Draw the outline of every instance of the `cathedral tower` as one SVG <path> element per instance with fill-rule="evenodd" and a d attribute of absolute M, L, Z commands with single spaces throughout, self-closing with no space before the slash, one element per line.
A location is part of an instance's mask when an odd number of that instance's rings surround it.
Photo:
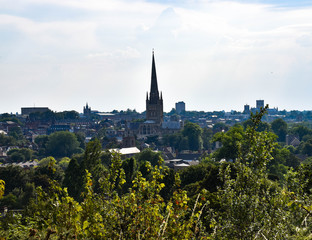
<path fill-rule="evenodd" d="M 149 95 L 147 92 L 146 103 L 146 119 L 149 121 L 153 121 L 156 123 L 161 124 L 163 121 L 163 104 L 162 93 L 159 94 L 158 88 L 156 71 L 154 55 L 154 51 L 153 50 L 152 57 L 152 63 L 151 82 L 151 86 Z"/>

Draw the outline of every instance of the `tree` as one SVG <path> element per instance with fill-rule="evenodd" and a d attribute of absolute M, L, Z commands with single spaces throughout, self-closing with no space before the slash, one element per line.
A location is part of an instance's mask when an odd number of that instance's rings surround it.
<path fill-rule="evenodd" d="M 38 148 L 38 152 L 39 156 L 46 156 L 46 151 L 47 143 L 49 139 L 49 136 L 47 135 L 40 135 L 35 138 L 35 143 L 37 144 Z"/>
<path fill-rule="evenodd" d="M 258 125 L 256 127 L 256 131 L 260 132 L 265 131 L 270 131 L 270 124 L 266 122 L 262 121 L 260 121 Z M 253 126 L 253 123 L 251 119 L 246 120 L 243 124 L 244 128 L 247 129 L 248 126 Z"/>
<path fill-rule="evenodd" d="M 85 135 L 83 132 L 78 132 L 74 134 L 76 135 L 76 136 L 79 143 L 80 143 L 79 147 L 82 149 L 85 149 L 86 144 L 85 143 L 86 136 Z"/>
<path fill-rule="evenodd" d="M 311 139 L 307 140 L 307 141 L 303 143 L 302 148 L 302 152 L 303 154 L 307 154 L 308 156 L 312 156 L 312 139 Z"/>
<path fill-rule="evenodd" d="M 136 159 L 132 157 L 127 159 L 122 162 L 122 167 L 124 170 L 125 174 L 125 178 L 126 182 L 123 186 L 124 192 L 128 192 L 128 189 L 132 186 L 132 182 L 134 178 L 138 167 L 137 166 Z"/>
<path fill-rule="evenodd" d="M 164 135 L 162 139 L 163 143 L 165 146 L 169 146 L 179 150 L 183 150 L 188 148 L 188 142 L 185 147 L 185 148 L 180 149 L 180 143 L 183 137 L 181 133 L 182 132 L 176 132 L 178 133 Z"/>
<path fill-rule="evenodd" d="M 213 131 L 211 129 L 205 128 L 204 129 L 202 135 L 203 142 L 203 146 L 205 150 L 210 150 L 212 147 L 211 140 L 212 142 L 213 135 Z"/>
<path fill-rule="evenodd" d="M 41 159 L 39 162 L 39 164 L 35 171 L 35 176 L 37 179 L 38 180 L 37 185 L 41 185 L 39 180 L 43 180 L 43 185 L 41 186 L 46 186 L 46 181 L 53 180 L 55 180 L 59 182 L 60 183 L 63 181 L 64 177 L 64 172 L 62 168 L 55 163 L 57 162 L 54 157 L 46 157 L 48 158 Z"/>
<path fill-rule="evenodd" d="M 98 139 L 94 139 L 94 140 L 87 143 L 85 153 L 84 151 L 84 155 L 82 165 L 85 169 L 87 169 L 92 172 L 92 168 L 97 165 L 101 163 L 101 158 L 102 149 L 100 141 Z"/>
<path fill-rule="evenodd" d="M 134 157 L 137 159 L 138 163 L 145 163 L 145 161 L 149 161 L 152 165 L 153 166 L 158 165 L 160 160 L 161 160 L 161 154 L 159 152 L 155 152 L 148 148 L 146 149 L 145 149 Z"/>
<path fill-rule="evenodd" d="M 8 193 L 14 190 L 12 189 L 19 188 L 23 188 L 26 183 L 31 181 L 32 174 L 31 170 L 26 170 L 18 166 L 11 166 L 13 165 L 5 167 L 0 167 L 0 175 L 2 180 L 5 181 L 6 185 L 5 184 L 6 192 L 7 193 Z"/>
<path fill-rule="evenodd" d="M 57 164 L 64 170 L 66 170 L 67 166 L 68 168 L 69 163 L 71 160 L 71 159 L 67 157 L 63 157 Z"/>
<path fill-rule="evenodd" d="M 287 124 L 283 119 L 279 118 L 275 120 L 271 123 L 271 128 L 273 131 L 278 137 L 278 141 L 280 142 L 284 142 L 286 141 L 287 129 Z"/>
<path fill-rule="evenodd" d="M 31 149 L 25 148 L 17 149 L 19 148 L 15 148 L 11 150 L 7 154 L 9 158 L 9 161 L 14 162 L 21 162 L 28 161 L 32 159 L 33 151 Z"/>
<path fill-rule="evenodd" d="M 216 158 L 216 160 L 220 160 L 224 158 L 227 160 L 231 159 L 235 161 L 238 156 L 239 145 L 237 144 L 242 141 L 245 136 L 244 130 L 242 126 L 238 125 L 233 127 L 228 131 L 226 132 L 220 132 L 216 133 L 213 137 L 213 142 L 217 141 L 222 143 L 222 147 L 217 150 L 212 156 Z"/>
<path fill-rule="evenodd" d="M 11 136 L 7 136 L 2 133 L 1 135 L 0 133 L 0 146 L 13 146 L 17 145 L 17 143 L 16 139 Z"/>
<path fill-rule="evenodd" d="M 188 138 L 189 148 L 190 150 L 195 151 L 201 150 L 203 145 L 202 139 L 202 135 L 201 137 L 203 131 L 199 125 L 191 122 L 187 122 L 184 126 L 183 130 L 182 131 L 183 136 L 187 137 Z"/>
<path fill-rule="evenodd" d="M 80 151 L 79 147 L 79 143 L 75 134 L 72 133 L 67 131 L 59 131 L 61 132 L 56 132 L 50 135 L 47 143 L 47 147 L 46 150 L 49 155 L 60 158 L 63 157 L 70 157 L 71 155 Z"/>
<path fill-rule="evenodd" d="M 14 126 L 16 127 L 12 127 L 9 132 L 9 136 L 10 136 L 14 137 L 17 141 L 20 140 L 24 140 L 24 136 L 20 127 L 21 126 Z"/>
<path fill-rule="evenodd" d="M 78 200 L 81 198 L 81 193 L 83 189 L 83 176 L 84 174 L 77 161 L 74 157 L 69 163 L 69 164 L 66 170 L 65 171 L 65 175 L 63 183 L 63 186 L 67 188 L 68 190 L 69 195 L 75 199 Z"/>
<path fill-rule="evenodd" d="M 293 134 L 299 136 L 299 140 L 302 140 L 305 135 L 307 135 L 312 134 L 312 130 L 305 126 L 301 125 L 297 125 L 295 126 L 289 131 Z"/>
<path fill-rule="evenodd" d="M 224 132 L 228 131 L 229 127 L 229 126 L 222 122 L 217 122 L 217 123 L 213 125 L 213 132 L 216 133 L 216 132 L 220 132 L 224 131 Z"/>
<path fill-rule="evenodd" d="M 256 239 L 262 235 L 261 239 L 283 239 L 290 234 L 292 230 L 287 226 L 292 221 L 292 217 L 287 210 L 287 197 L 281 193 L 281 190 L 276 183 L 268 180 L 266 172 L 266 167 L 272 158 L 271 154 L 275 145 L 274 140 L 274 136 L 265 131 L 261 132 L 256 132 L 257 126 L 260 122 L 265 110 L 266 109 L 262 109 L 259 114 L 252 116 L 251 120 L 253 125 L 247 127 L 244 137 L 238 145 L 238 156 L 237 160 L 233 165 L 236 171 L 234 179 L 231 175 L 231 169 L 229 165 L 219 174 L 224 183 L 223 187 L 218 190 L 217 199 L 219 203 L 219 210 L 214 215 L 210 224 L 213 233 L 212 239 Z"/>

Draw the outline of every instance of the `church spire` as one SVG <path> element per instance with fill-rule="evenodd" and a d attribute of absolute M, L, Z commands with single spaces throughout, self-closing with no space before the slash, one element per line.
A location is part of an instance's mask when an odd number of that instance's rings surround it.
<path fill-rule="evenodd" d="M 155 101 L 155 100 L 159 99 L 159 95 L 158 88 L 157 79 L 155 63 L 154 55 L 154 51 L 153 49 L 152 56 L 152 64 L 151 81 L 150 98 L 151 101 Z"/>
<path fill-rule="evenodd" d="M 160 96 L 159 94 L 157 80 L 156 69 L 155 64 L 154 51 L 153 49 L 152 56 L 152 65 L 151 82 L 151 86 L 149 95 L 149 97 L 147 93 L 146 106 L 146 119 L 152 121 L 153 121 L 158 124 L 162 123 L 163 121 L 163 105 L 162 92 Z"/>

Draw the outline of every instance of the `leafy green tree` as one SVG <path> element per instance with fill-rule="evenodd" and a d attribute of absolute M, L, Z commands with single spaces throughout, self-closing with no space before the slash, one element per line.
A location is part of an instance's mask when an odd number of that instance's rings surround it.
<path fill-rule="evenodd" d="M 62 168 L 56 164 L 57 161 L 53 158 L 55 157 L 48 157 L 39 161 L 39 166 L 36 168 L 35 173 L 35 178 L 37 179 L 37 186 L 47 187 L 46 183 L 50 180 L 55 180 L 59 182 L 60 183 L 63 181 L 64 177 L 64 172 Z M 38 181 L 39 180 L 43 180 L 42 182 Z"/>
<path fill-rule="evenodd" d="M 286 141 L 286 137 L 288 129 L 287 123 L 283 120 L 283 119 L 279 118 L 275 120 L 271 123 L 271 128 L 273 131 L 278 137 L 278 141 L 280 142 L 284 142 Z"/>
<path fill-rule="evenodd" d="M 4 196 L 0 201 L 0 206 L 3 207 L 4 207 L 4 206 L 9 208 L 10 209 L 19 209 L 19 206 L 17 196 L 15 195 L 11 192 L 10 193 Z"/>
<path fill-rule="evenodd" d="M 235 161 L 238 156 L 239 144 L 243 139 L 245 136 L 244 130 L 242 126 L 239 125 L 232 127 L 229 131 L 225 132 L 220 132 L 216 133 L 213 137 L 213 142 L 217 141 L 222 143 L 222 147 L 217 150 L 213 155 L 216 159 L 216 160 L 220 160 L 224 158 L 224 159 L 229 160 L 231 159 Z"/>
<path fill-rule="evenodd" d="M 74 134 L 76 135 L 76 136 L 79 143 L 80 143 L 79 147 L 82 149 L 85 149 L 86 144 L 85 143 L 86 136 L 85 135 L 83 132 L 78 132 Z"/>
<path fill-rule="evenodd" d="M 76 157 L 73 157 L 70 161 L 68 166 L 65 172 L 65 177 L 63 185 L 68 188 L 69 194 L 77 200 L 81 200 L 81 194 L 83 190 L 83 177 L 85 174 L 85 170 L 87 170 L 92 174 L 95 186 L 95 191 L 97 192 L 99 188 L 98 180 L 106 174 L 106 168 L 102 165 L 101 161 L 102 149 L 100 141 L 96 138 L 95 140 L 88 142 L 86 146 L 86 149 L 83 155 L 81 163 L 78 162 Z"/>
<path fill-rule="evenodd" d="M 106 147 L 107 148 L 109 149 L 114 148 L 121 148 L 122 146 L 121 142 L 119 142 L 117 138 L 113 137 L 114 138 L 109 139 L 109 141 Z"/>
<path fill-rule="evenodd" d="M 80 145 L 75 134 L 72 133 L 67 131 L 60 131 L 54 133 L 50 135 L 48 140 L 46 150 L 49 155 L 60 158 L 63 157 L 70 157 L 71 155 L 80 151 L 79 146 Z"/>
<path fill-rule="evenodd" d="M 286 165 L 286 159 L 289 158 L 290 160 L 291 156 L 291 154 L 288 149 L 283 148 L 279 149 L 280 148 L 275 148 L 272 152 L 272 157 L 271 161 L 267 164 L 267 170 L 269 174 L 269 178 L 272 180 L 280 180 L 284 179 L 284 174 L 286 174 L 288 170 L 288 168 Z"/>
<path fill-rule="evenodd" d="M 69 163 L 71 160 L 71 159 L 67 157 L 63 157 L 57 164 L 64 170 L 66 170 L 67 166 L 68 168 Z"/>
<path fill-rule="evenodd" d="M 228 131 L 229 127 L 228 125 L 222 122 L 217 122 L 217 123 L 213 125 L 213 131 L 214 133 L 219 132 L 223 132 L 221 131 L 225 132 Z"/>
<path fill-rule="evenodd" d="M 203 143 L 203 148 L 207 150 L 210 150 L 212 147 L 212 143 L 213 133 L 212 129 L 204 128 L 203 131 L 202 135 Z"/>
<path fill-rule="evenodd" d="M 312 139 L 309 140 L 303 143 L 302 148 L 302 152 L 303 154 L 307 154 L 308 156 L 312 156 Z"/>
<path fill-rule="evenodd" d="M 25 161 L 25 157 L 21 152 L 17 151 L 13 151 L 8 155 L 9 157 L 8 161 L 9 160 L 11 162 L 16 163 L 23 162 Z"/>
<path fill-rule="evenodd" d="M 295 135 L 299 136 L 299 140 L 302 140 L 305 135 L 310 135 L 312 134 L 312 130 L 307 127 L 303 125 L 296 125 L 290 129 L 290 132 Z"/>
<path fill-rule="evenodd" d="M 68 111 L 58 112 L 54 113 L 55 119 L 61 120 L 64 119 L 79 119 L 79 113 L 73 110 L 72 111 Z"/>
<path fill-rule="evenodd" d="M 201 150 L 203 145 L 202 138 L 202 133 L 203 131 L 199 125 L 191 122 L 187 122 L 184 126 L 183 130 L 182 131 L 183 136 L 187 137 L 188 138 L 189 148 L 190 150 L 195 151 Z"/>
<path fill-rule="evenodd" d="M 102 147 L 100 142 L 97 138 L 95 140 L 88 142 L 86 146 L 86 149 L 83 156 L 83 160 L 80 166 L 81 170 L 80 170 L 82 175 L 87 169 L 91 174 L 92 174 L 95 185 L 94 189 L 96 193 L 99 189 L 99 185 L 98 182 L 101 177 L 106 174 L 106 169 L 101 163 Z"/>
<path fill-rule="evenodd" d="M 94 140 L 87 143 L 83 158 L 83 162 L 82 164 L 84 168 L 90 170 L 88 171 L 92 171 L 92 168 L 97 165 L 101 163 L 101 158 L 102 149 L 100 141 L 97 139 Z"/>
<path fill-rule="evenodd" d="M 12 166 L 0 167 L 0 175 L 2 180 L 5 181 L 6 185 L 5 184 L 6 194 L 14 190 L 12 189 L 19 188 L 23 188 L 26 183 L 31 181 L 32 176 L 32 172 L 33 171 L 24 169 L 18 166 L 16 166 L 10 165 Z"/>
<path fill-rule="evenodd" d="M 34 175 L 33 170 L 27 170 L 17 166 L 9 166 L 5 167 L 0 167 L 0 175 L 3 180 L 0 180 L 0 195 L 4 195 L 2 200 L 0 200 L 0 207 L 4 207 L 4 206 L 15 209 L 21 209 L 26 207 L 29 201 L 34 195 L 34 189 L 35 189 L 33 181 L 33 177 Z M 4 190 L 4 182 L 6 185 Z"/>
<path fill-rule="evenodd" d="M 111 152 L 110 153 L 107 149 L 106 151 L 102 152 L 101 157 L 101 162 L 106 168 L 110 168 L 109 167 L 111 164 L 112 155 Z"/>
<path fill-rule="evenodd" d="M 65 175 L 63 183 L 63 186 L 67 188 L 68 190 L 69 195 L 75 199 L 78 200 L 81 198 L 81 193 L 83 190 L 83 174 L 82 170 L 79 165 L 76 158 L 72 158 L 66 170 L 65 171 Z"/>
<path fill-rule="evenodd" d="M 15 149 L 11 149 L 7 154 L 9 158 L 9 161 L 14 162 L 22 162 L 31 160 L 34 152 L 30 149 L 26 148 L 22 148 L 18 149 L 19 148 L 13 148 Z"/>
<path fill-rule="evenodd" d="M 4 113 L 0 115 L 0 122 L 2 122 L 11 121 L 16 123 L 21 126 L 22 124 L 20 120 L 14 115 L 8 113 Z"/>
<path fill-rule="evenodd" d="M 187 138 L 185 138 L 184 142 L 187 142 L 184 144 L 185 143 L 180 143 L 182 142 L 184 137 L 183 136 L 181 133 L 182 132 L 178 132 L 173 134 L 164 135 L 162 139 L 163 143 L 163 145 L 173 147 L 175 149 L 182 150 L 184 150 L 188 149 L 188 145 Z"/>
<path fill-rule="evenodd" d="M 287 225 L 292 220 L 286 211 L 287 199 L 281 192 L 276 183 L 272 182 L 267 178 L 266 167 L 272 158 L 271 154 L 274 148 L 274 136 L 266 132 L 257 132 L 256 129 L 260 121 L 265 109 L 262 109 L 259 115 L 252 116 L 253 125 L 248 127 L 241 145 L 239 145 L 238 158 L 234 165 L 236 172 L 236 176 L 233 180 L 230 173 L 232 169 L 228 166 L 219 174 L 224 182 L 224 186 L 218 191 L 218 200 L 220 205 L 220 211 L 215 213 L 210 224 L 213 233 L 212 236 L 215 239 L 256 239 L 259 234 L 265 239 L 283 239 L 291 232 Z"/>
<path fill-rule="evenodd" d="M 265 131 L 270 131 L 270 124 L 266 122 L 262 121 L 256 126 L 256 131 L 260 132 Z M 243 124 L 245 130 L 246 129 L 247 129 L 248 126 L 251 126 L 249 127 L 253 126 L 253 123 L 251 119 L 246 120 Z"/>
<path fill-rule="evenodd" d="M 1 135 L 0 133 L 0 146 L 16 146 L 17 144 L 17 142 L 15 138 L 11 136 L 6 136 L 6 135 L 2 133 Z"/>
<path fill-rule="evenodd" d="M 132 182 L 135 176 L 136 172 L 138 168 L 137 164 L 136 159 L 132 157 L 127 159 L 122 162 L 122 168 L 124 169 L 125 175 L 125 179 L 126 181 L 124 185 L 123 186 L 124 192 L 128 192 L 128 189 L 132 186 Z"/>
<path fill-rule="evenodd" d="M 188 137 L 185 137 L 181 136 L 177 150 L 178 149 L 180 151 L 184 150 L 188 150 L 190 149 L 189 144 L 190 146 Z"/>
<path fill-rule="evenodd" d="M 14 126 L 16 127 L 12 127 L 9 132 L 9 136 L 11 136 L 18 141 L 19 140 L 24 140 L 24 137 L 20 126 Z"/>
<path fill-rule="evenodd" d="M 39 156 L 46 156 L 46 153 L 47 143 L 49 139 L 49 136 L 47 135 L 40 135 L 35 138 L 35 142 L 38 148 L 38 152 Z"/>
<path fill-rule="evenodd" d="M 144 163 L 145 161 L 149 161 L 152 165 L 153 166 L 158 165 L 160 160 L 161 160 L 161 156 L 160 152 L 155 152 L 152 150 L 148 148 L 146 149 L 145 149 L 135 156 L 136 160 L 137 158 L 138 163 Z"/>

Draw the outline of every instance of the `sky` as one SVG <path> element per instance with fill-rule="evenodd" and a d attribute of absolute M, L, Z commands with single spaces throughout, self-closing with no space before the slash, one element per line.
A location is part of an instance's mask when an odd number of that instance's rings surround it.
<path fill-rule="evenodd" d="M 255 107 L 257 99 L 261 99 L 272 108 L 277 106 L 279 110 L 312 110 L 312 0 L 166 0 L 0 0 L 0 113 L 20 113 L 22 107 L 48 107 L 54 111 L 75 110 L 81 113 L 87 102 L 93 110 L 105 111 L 135 109 L 140 112 L 145 110 L 146 93 L 150 88 L 152 53 L 154 48 L 159 91 L 163 91 L 164 111 L 168 112 L 175 107 L 175 102 L 184 101 L 188 110 L 206 111 L 233 110 L 242 111 L 245 104 Z"/>

